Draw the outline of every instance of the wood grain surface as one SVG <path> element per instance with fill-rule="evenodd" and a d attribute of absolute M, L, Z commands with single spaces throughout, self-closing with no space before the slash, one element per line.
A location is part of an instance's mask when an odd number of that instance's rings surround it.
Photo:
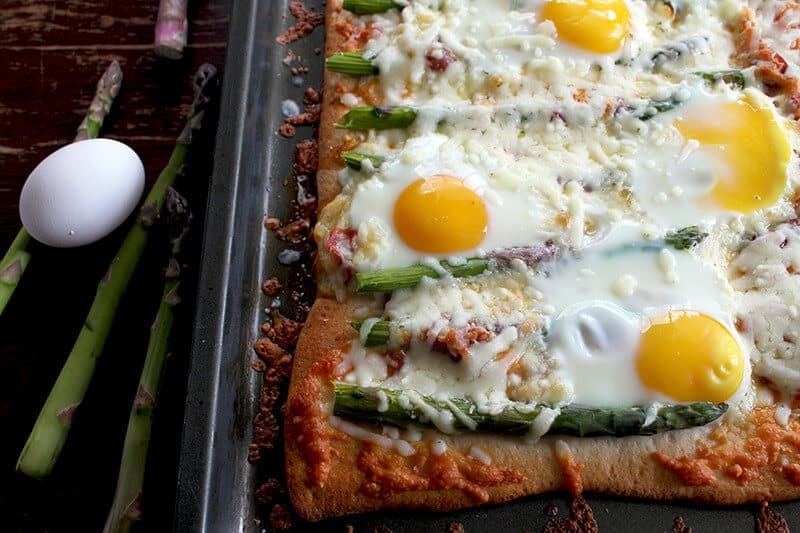
<path fill-rule="evenodd" d="M 168 159 L 174 139 L 182 127 L 180 117 L 191 101 L 190 76 L 201 62 L 215 63 L 222 72 L 231 0 L 191 0 L 189 44 L 183 60 L 175 62 L 157 58 L 151 50 L 158 0 L 0 0 L 0 245 L 4 251 L 20 227 L 17 202 L 25 178 L 41 159 L 70 141 L 93 94 L 97 78 L 111 60 L 120 60 L 124 73 L 123 87 L 101 135 L 128 143 L 144 160 L 149 185 Z M 95 286 L 124 236 L 122 229 L 97 244 L 74 250 L 54 250 L 36 245 L 30 268 L 0 321 L 0 531 L 100 531 L 112 500 L 127 419 L 143 358 L 150 323 L 160 296 L 163 236 L 155 235 L 125 300 L 61 458 L 50 480 L 35 483 L 14 472 L 15 460 L 77 334 L 94 295 Z M 191 297 L 180 319 L 156 417 L 145 488 L 143 532 L 170 530 L 185 387 L 186 356 L 190 338 Z M 215 116 L 213 112 L 209 126 L 179 188 L 191 199 L 195 213 L 202 214 L 210 169 Z M 195 226 L 195 264 L 203 219 L 198 215 Z"/>

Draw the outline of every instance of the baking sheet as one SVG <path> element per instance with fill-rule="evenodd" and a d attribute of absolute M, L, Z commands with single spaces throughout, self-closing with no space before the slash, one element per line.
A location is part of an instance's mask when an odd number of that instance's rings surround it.
<path fill-rule="evenodd" d="M 314 55 L 314 48 L 322 48 L 324 33 L 321 27 L 309 37 L 287 46 L 305 59 L 312 71 L 299 84 L 282 62 L 287 50 L 274 41 L 292 21 L 287 11 L 289 0 L 235 0 L 233 4 L 213 174 L 209 192 L 181 452 L 174 532 L 261 532 L 263 527 L 256 526 L 254 493 L 258 473 L 246 460 L 256 411 L 260 377 L 250 367 L 259 324 L 266 318 L 260 283 L 274 274 L 285 280 L 287 268 L 279 266 L 275 257 L 282 247 L 262 226 L 266 215 L 284 218 L 294 190 L 284 190 L 284 180 L 289 178 L 294 146 L 310 129 L 298 127 L 298 135 L 289 141 L 276 134 L 281 122 L 280 103 L 287 98 L 301 104 L 304 87 L 320 87 L 323 57 Z M 460 522 L 469 533 L 480 531 L 540 531 L 549 519 L 544 510 L 554 503 L 560 518 L 569 514 L 569 501 L 564 494 L 550 494 L 459 512 L 435 514 L 418 511 L 400 511 L 339 518 L 316 524 L 296 523 L 295 531 L 344 531 L 346 525 L 353 525 L 356 531 L 371 531 L 380 523 L 395 531 L 445 531 L 452 522 Z M 695 533 L 753 531 L 757 507 L 713 508 L 680 503 L 635 501 L 589 495 L 588 499 L 602 531 L 671 532 L 674 518 L 681 515 Z M 800 527 L 800 502 L 773 505 L 784 515 L 790 528 Z M 310 0 L 306 6 L 323 10 L 321 0 Z"/>

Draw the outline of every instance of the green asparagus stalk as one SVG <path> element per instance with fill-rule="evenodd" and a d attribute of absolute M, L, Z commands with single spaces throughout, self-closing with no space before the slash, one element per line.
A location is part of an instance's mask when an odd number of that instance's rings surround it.
<path fill-rule="evenodd" d="M 365 160 L 369 160 L 374 168 L 379 167 L 384 161 L 383 157 L 367 154 L 356 151 L 346 151 L 341 153 L 341 157 L 347 166 L 355 170 L 361 170 L 363 161 Z"/>
<path fill-rule="evenodd" d="M 336 128 L 355 130 L 370 130 L 401 129 L 406 128 L 413 123 L 417 115 L 417 111 L 409 107 L 394 107 L 362 106 L 351 108 L 342 118 L 342 122 L 336 124 Z"/>
<path fill-rule="evenodd" d="M 343 9 L 347 10 L 355 14 L 376 14 L 383 13 L 392 9 L 402 8 L 403 5 L 392 0 L 343 0 Z"/>
<path fill-rule="evenodd" d="M 327 70 L 352 75 L 374 75 L 379 73 L 378 67 L 372 62 L 371 58 L 366 57 L 364 53 L 360 52 L 337 52 L 327 58 L 325 65 Z"/>
<path fill-rule="evenodd" d="M 128 423 L 115 495 L 104 529 L 104 533 L 118 533 L 130 531 L 133 524 L 140 516 L 140 505 L 148 448 L 151 434 L 153 413 L 156 405 L 160 381 L 163 373 L 168 351 L 168 343 L 174 320 L 174 309 L 182 301 L 179 294 L 180 274 L 180 258 L 191 221 L 191 215 L 183 198 L 170 187 L 166 203 L 171 229 L 171 251 L 159 308 L 152 326 L 144 364 Z"/>
<path fill-rule="evenodd" d="M 684 99 L 676 93 L 668 98 L 661 100 L 650 100 L 647 105 L 643 107 L 639 115 L 639 119 L 643 121 L 649 120 L 661 113 L 675 109 L 684 103 Z"/>
<path fill-rule="evenodd" d="M 70 354 L 45 403 L 17 462 L 17 469 L 30 477 L 39 478 L 47 476 L 52 469 L 67 438 L 74 414 L 83 398 L 104 345 L 121 298 L 133 274 L 146 245 L 150 229 L 161 213 L 168 189 L 182 171 L 194 130 L 199 129 L 216 77 L 216 68 L 204 63 L 194 76 L 195 97 L 185 127 L 179 136 L 169 161 L 142 204 L 136 222 L 129 232 L 104 277 L 99 283 L 96 295 L 82 329 Z"/>
<path fill-rule="evenodd" d="M 721 81 L 735 88 L 744 89 L 746 85 L 746 80 L 742 71 L 730 69 L 731 70 L 721 70 L 702 72 L 703 71 L 693 72 L 693 74 L 702 78 L 709 83 L 716 83 Z"/>
<path fill-rule="evenodd" d="M 411 425 L 431 426 L 435 425 L 425 413 L 433 410 L 453 413 L 452 423 L 455 429 L 521 435 L 530 431 L 540 413 L 549 406 L 542 404 L 528 405 L 522 404 L 512 405 L 495 414 L 481 413 L 475 403 L 467 399 L 454 397 L 444 401 L 415 393 L 375 387 L 364 387 L 343 383 L 334 383 L 334 415 L 376 424 L 385 424 L 403 427 Z M 573 405 L 562 406 L 546 433 L 582 437 L 648 435 L 705 425 L 722 416 L 727 410 L 726 403 L 697 402 L 684 405 L 615 407 L 604 408 Z"/>
<path fill-rule="evenodd" d="M 360 272 L 355 274 L 357 292 L 388 292 L 397 289 L 415 287 L 424 277 L 439 278 L 440 274 L 438 270 L 432 267 L 424 265 L 411 265 L 411 266 L 387 269 L 368 272 Z M 446 259 L 440 262 L 441 267 L 451 275 L 455 277 L 466 277 L 478 275 L 485 271 L 489 266 L 489 260 L 481 258 L 472 258 L 459 265 L 451 265 Z"/>
<path fill-rule="evenodd" d="M 359 321 L 351 323 L 352 327 L 359 332 L 360 339 L 363 346 L 368 347 L 384 346 L 389 342 L 390 334 L 390 322 L 385 320 L 377 319 L 368 319 L 364 321 Z M 366 327 L 370 328 L 366 331 L 361 331 Z"/>
<path fill-rule="evenodd" d="M 665 243 L 678 250 L 688 250 L 693 248 L 708 236 L 708 232 L 703 232 L 696 226 L 689 226 L 676 231 L 667 233 L 665 237 Z"/>
<path fill-rule="evenodd" d="M 79 126 L 73 142 L 89 139 L 96 138 L 120 88 L 122 80 L 122 69 L 116 60 L 110 64 L 97 83 L 94 97 L 83 120 Z M 18 233 L 7 252 L 0 262 L 0 316 L 14 292 L 31 258 L 28 248 L 31 238 L 27 231 L 23 227 Z"/>

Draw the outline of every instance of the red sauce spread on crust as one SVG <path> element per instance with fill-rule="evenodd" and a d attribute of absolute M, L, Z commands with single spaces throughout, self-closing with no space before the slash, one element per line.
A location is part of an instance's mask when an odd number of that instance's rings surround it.
<path fill-rule="evenodd" d="M 521 483 L 525 478 L 521 473 L 509 468 L 483 463 L 454 450 L 448 450 L 439 456 L 418 450 L 412 457 L 405 457 L 379 446 L 367 443 L 358 457 L 357 467 L 366 475 L 361 490 L 367 495 L 378 498 L 385 498 L 394 493 L 415 490 L 462 490 L 480 504 L 488 501 L 489 495 L 486 488 L 508 483 Z"/>
<path fill-rule="evenodd" d="M 771 470 L 780 473 L 792 484 L 800 486 L 800 422 L 794 421 L 784 428 L 775 421 L 774 408 L 761 407 L 754 410 L 744 424 L 732 427 L 720 426 L 713 430 L 707 438 L 699 441 L 693 455 L 680 457 L 672 457 L 657 451 L 652 454 L 653 458 L 676 475 L 688 486 L 713 485 L 721 474 L 744 485 L 761 476 L 763 472 Z"/>
<path fill-rule="evenodd" d="M 329 387 L 334 372 L 341 359 L 341 351 L 332 349 L 311 366 L 289 403 L 289 415 L 286 435 L 286 439 L 295 441 L 307 467 L 308 482 L 311 486 L 323 487 L 330 472 L 332 460 L 338 454 L 331 444 L 331 438 L 337 433 L 327 422 L 327 415 L 320 404 L 320 393 L 323 386 Z"/>
<path fill-rule="evenodd" d="M 582 494 L 583 490 L 583 484 L 581 475 L 585 465 L 576 461 L 572 454 L 566 446 L 561 446 L 557 443 L 555 448 L 555 452 L 561 468 L 565 486 L 570 493 L 574 496 L 578 496 Z"/>
<path fill-rule="evenodd" d="M 716 477 L 713 470 L 705 459 L 698 459 L 689 457 L 673 458 L 657 451 L 652 454 L 652 457 L 680 478 L 686 486 L 697 486 L 710 485 L 716 482 Z"/>

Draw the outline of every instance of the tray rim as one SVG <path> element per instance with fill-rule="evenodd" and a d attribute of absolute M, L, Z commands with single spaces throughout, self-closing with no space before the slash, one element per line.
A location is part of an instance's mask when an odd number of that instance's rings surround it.
<path fill-rule="evenodd" d="M 173 531 L 205 531 L 209 529 L 211 479 L 214 458 L 212 452 L 216 428 L 216 413 L 219 406 L 219 390 L 225 332 L 225 320 L 231 260 L 233 256 L 233 240 L 229 238 L 235 225 L 237 186 L 243 174 L 242 161 L 244 133 L 248 99 L 251 92 L 251 65 L 256 28 L 257 0 L 231 0 L 224 75 L 220 98 L 220 111 L 214 150 L 214 161 L 208 192 L 195 306 L 178 470 Z M 230 46 L 231 42 L 245 46 Z"/>

